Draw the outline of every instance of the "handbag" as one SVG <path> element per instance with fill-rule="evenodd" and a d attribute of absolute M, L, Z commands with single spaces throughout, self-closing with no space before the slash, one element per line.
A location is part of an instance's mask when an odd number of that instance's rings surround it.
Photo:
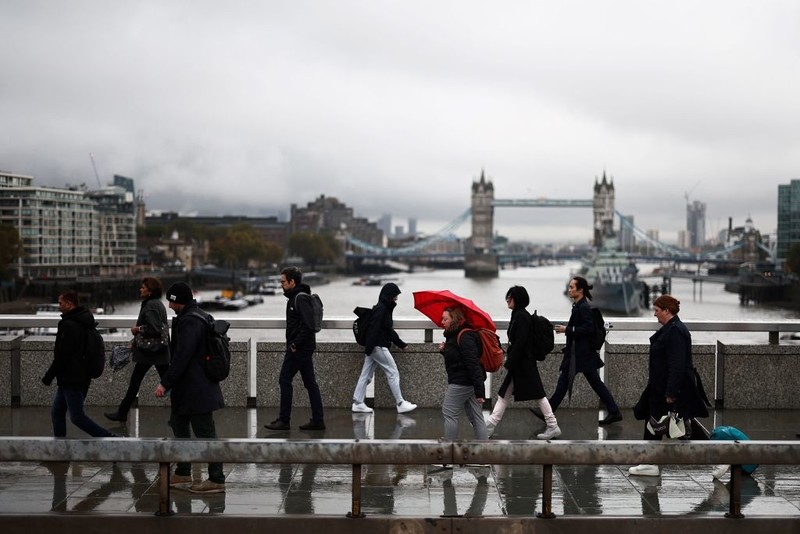
<path fill-rule="evenodd" d="M 678 439 L 684 437 L 686 433 L 685 423 L 683 419 L 675 412 L 670 412 L 669 417 L 669 430 L 668 434 L 670 439 Z"/>
<path fill-rule="evenodd" d="M 685 423 L 683 419 L 675 412 L 670 412 L 666 415 L 662 415 L 657 421 L 653 416 L 650 417 L 646 426 L 648 431 L 655 436 L 660 437 L 666 436 L 671 439 L 678 439 L 682 437 L 686 434 Z"/>
<path fill-rule="evenodd" d="M 127 346 L 119 345 L 112 348 L 109 358 L 109 365 L 114 372 L 115 372 L 125 367 L 131 360 L 132 354 L 131 349 Z"/>
<path fill-rule="evenodd" d="M 169 346 L 170 341 L 169 334 L 169 326 L 165 323 L 162 327 L 161 332 L 159 337 L 151 337 L 145 336 L 140 332 L 135 335 L 134 340 L 134 345 L 139 349 L 145 351 L 157 352 L 162 350 Z"/>

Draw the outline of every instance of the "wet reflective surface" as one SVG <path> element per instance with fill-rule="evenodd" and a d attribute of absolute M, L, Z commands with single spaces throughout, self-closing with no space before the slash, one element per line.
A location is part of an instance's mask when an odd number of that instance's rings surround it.
<path fill-rule="evenodd" d="M 362 466 L 362 512 L 368 515 L 437 516 L 532 516 L 541 511 L 542 467 L 533 465 L 458 466 L 448 470 L 435 465 Z M 628 476 L 627 466 L 554 466 L 553 511 L 556 515 L 665 516 L 702 515 L 723 516 L 729 509 L 729 474 L 720 481 L 712 480 L 710 466 L 664 466 L 659 477 Z M 157 464 L 13 463 L 0 463 L 0 513 L 154 513 L 158 509 Z M 171 491 L 172 509 L 180 514 L 293 515 L 298 514 L 343 515 L 351 510 L 351 466 L 248 464 L 225 464 L 226 493 L 201 495 L 178 489 Z M 296 427 L 309 419 L 308 410 L 296 409 L 290 432 L 265 431 L 263 424 L 275 418 L 275 409 L 233 409 L 218 411 L 215 418 L 219 437 L 405 439 L 439 438 L 442 432 L 441 413 L 434 409 L 422 409 L 402 417 L 386 409 L 373 414 L 352 414 L 346 410 L 326 410 L 326 431 L 305 433 Z M 750 476 L 743 476 L 742 511 L 746 516 L 800 516 L 800 466 L 761 466 Z M 793 440 L 800 429 L 800 411 L 726 411 L 702 421 L 709 427 L 725 424 L 740 427 L 753 439 Z M 562 409 L 557 413 L 564 440 L 641 439 L 643 425 L 629 417 L 612 427 L 597 427 L 598 411 Z M 33 436 L 50 435 L 49 408 L 0 408 L 0 434 Z M 108 424 L 111 431 L 130 436 L 148 437 L 171 436 L 166 421 L 170 412 L 164 408 L 133 409 L 126 424 Z M 497 439 L 531 439 L 544 425 L 525 409 L 510 409 L 494 434 Z M 205 465 L 193 465 L 195 480 L 207 478 Z M 102 424 L 104 409 L 91 407 L 88 414 Z M 68 437 L 85 437 L 73 426 L 69 425 Z M 461 429 L 463 439 L 471 436 L 465 419 Z"/>

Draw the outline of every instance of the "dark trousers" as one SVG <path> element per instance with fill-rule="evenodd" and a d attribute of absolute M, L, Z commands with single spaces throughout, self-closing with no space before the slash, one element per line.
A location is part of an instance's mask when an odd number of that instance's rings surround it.
<path fill-rule="evenodd" d="M 316 423 L 324 423 L 324 418 L 322 400 L 320 390 L 315 377 L 313 362 L 313 352 L 292 352 L 287 348 L 279 376 L 279 382 L 281 399 L 280 400 L 279 419 L 288 423 L 290 423 L 293 398 L 293 380 L 296 374 L 300 373 L 304 386 L 308 392 L 312 415 L 312 421 Z"/>
<path fill-rule="evenodd" d="M 117 413 L 123 416 L 127 416 L 131 406 L 138 394 L 142 382 L 145 376 L 153 364 L 143 363 L 136 363 L 131 374 L 129 385 L 126 393 L 118 408 Z M 168 364 L 154 366 L 162 380 L 168 368 Z"/>
<path fill-rule="evenodd" d="M 54 437 L 66 437 L 66 413 L 69 412 L 71 422 L 92 437 L 109 437 L 115 435 L 106 429 L 100 426 L 87 416 L 84 410 L 84 400 L 89 389 L 63 387 L 59 386 L 54 396 L 51 408 L 51 415 Z"/>
<path fill-rule="evenodd" d="M 191 438 L 190 426 L 196 438 L 216 438 L 215 425 L 212 412 L 200 414 L 176 414 L 173 410 L 169 423 L 176 438 Z M 208 470 L 209 478 L 212 482 L 221 483 L 225 482 L 222 463 L 208 463 Z M 191 475 L 191 463 L 179 462 L 174 474 L 184 476 Z"/>
<path fill-rule="evenodd" d="M 591 387 L 599 397 L 602 402 L 610 413 L 615 413 L 620 411 L 611 393 L 601 379 L 597 370 L 593 370 L 582 373 Z M 554 412 L 563 400 L 568 391 L 569 383 L 569 377 L 567 372 L 562 371 L 559 376 L 555 390 L 549 400 L 551 406 Z"/>

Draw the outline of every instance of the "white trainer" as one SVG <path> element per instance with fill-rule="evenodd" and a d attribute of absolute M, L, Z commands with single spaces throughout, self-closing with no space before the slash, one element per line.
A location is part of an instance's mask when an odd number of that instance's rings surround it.
<path fill-rule="evenodd" d="M 713 479 L 719 479 L 725 475 L 728 471 L 731 465 L 725 464 L 721 464 L 716 466 L 712 470 L 712 475 Z"/>
<path fill-rule="evenodd" d="M 660 476 L 660 467 L 656 465 L 648 464 L 642 464 L 640 465 L 631 467 L 628 471 L 630 475 L 639 476 Z"/>
<path fill-rule="evenodd" d="M 488 437 L 490 438 L 493 436 L 496 426 L 497 425 L 489 420 L 488 419 L 485 423 L 486 428 Z"/>
<path fill-rule="evenodd" d="M 554 439 L 561 436 L 561 431 L 558 425 L 551 426 L 547 426 L 546 431 L 537 435 L 537 439 L 543 440 L 547 440 Z"/>
<path fill-rule="evenodd" d="M 408 413 L 416 409 L 417 405 L 413 403 L 404 400 L 404 401 L 397 405 L 397 412 L 400 414 Z"/>
<path fill-rule="evenodd" d="M 363 402 L 359 403 L 354 402 L 351 407 L 351 411 L 357 413 L 372 413 L 373 409 L 369 407 L 364 403 Z"/>

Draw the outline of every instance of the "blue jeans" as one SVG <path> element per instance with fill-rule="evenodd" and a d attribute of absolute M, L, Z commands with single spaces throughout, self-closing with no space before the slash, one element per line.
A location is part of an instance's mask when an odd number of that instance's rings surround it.
<path fill-rule="evenodd" d="M 370 382 L 376 367 L 380 366 L 386 376 L 389 387 L 395 399 L 395 403 L 399 404 L 404 400 L 400 388 L 400 375 L 395 361 L 391 353 L 388 348 L 376 346 L 370 355 L 365 355 L 365 359 L 362 368 L 353 396 L 354 402 L 363 403 L 365 398 L 367 386 Z"/>
<path fill-rule="evenodd" d="M 66 413 L 69 412 L 71 422 L 92 437 L 110 437 L 114 434 L 97 424 L 84 413 L 84 400 L 89 388 L 84 389 L 63 387 L 59 386 L 54 396 L 51 408 L 51 415 L 54 437 L 66 437 Z"/>
<path fill-rule="evenodd" d="M 611 393 L 601 379 L 597 370 L 582 372 L 590 386 L 595 392 L 610 413 L 615 413 L 620 411 Z M 568 372 L 562 371 L 559 376 L 555 390 L 549 400 L 552 410 L 555 411 L 563 400 L 568 391 L 569 381 Z"/>
<path fill-rule="evenodd" d="M 293 380 L 296 374 L 300 373 L 304 386 L 308 392 L 312 415 L 312 421 L 316 423 L 324 423 L 324 418 L 322 401 L 320 389 L 316 381 L 313 363 L 313 352 L 293 352 L 287 348 L 279 376 L 280 397 L 279 419 L 287 423 L 290 423 L 293 398 Z"/>

